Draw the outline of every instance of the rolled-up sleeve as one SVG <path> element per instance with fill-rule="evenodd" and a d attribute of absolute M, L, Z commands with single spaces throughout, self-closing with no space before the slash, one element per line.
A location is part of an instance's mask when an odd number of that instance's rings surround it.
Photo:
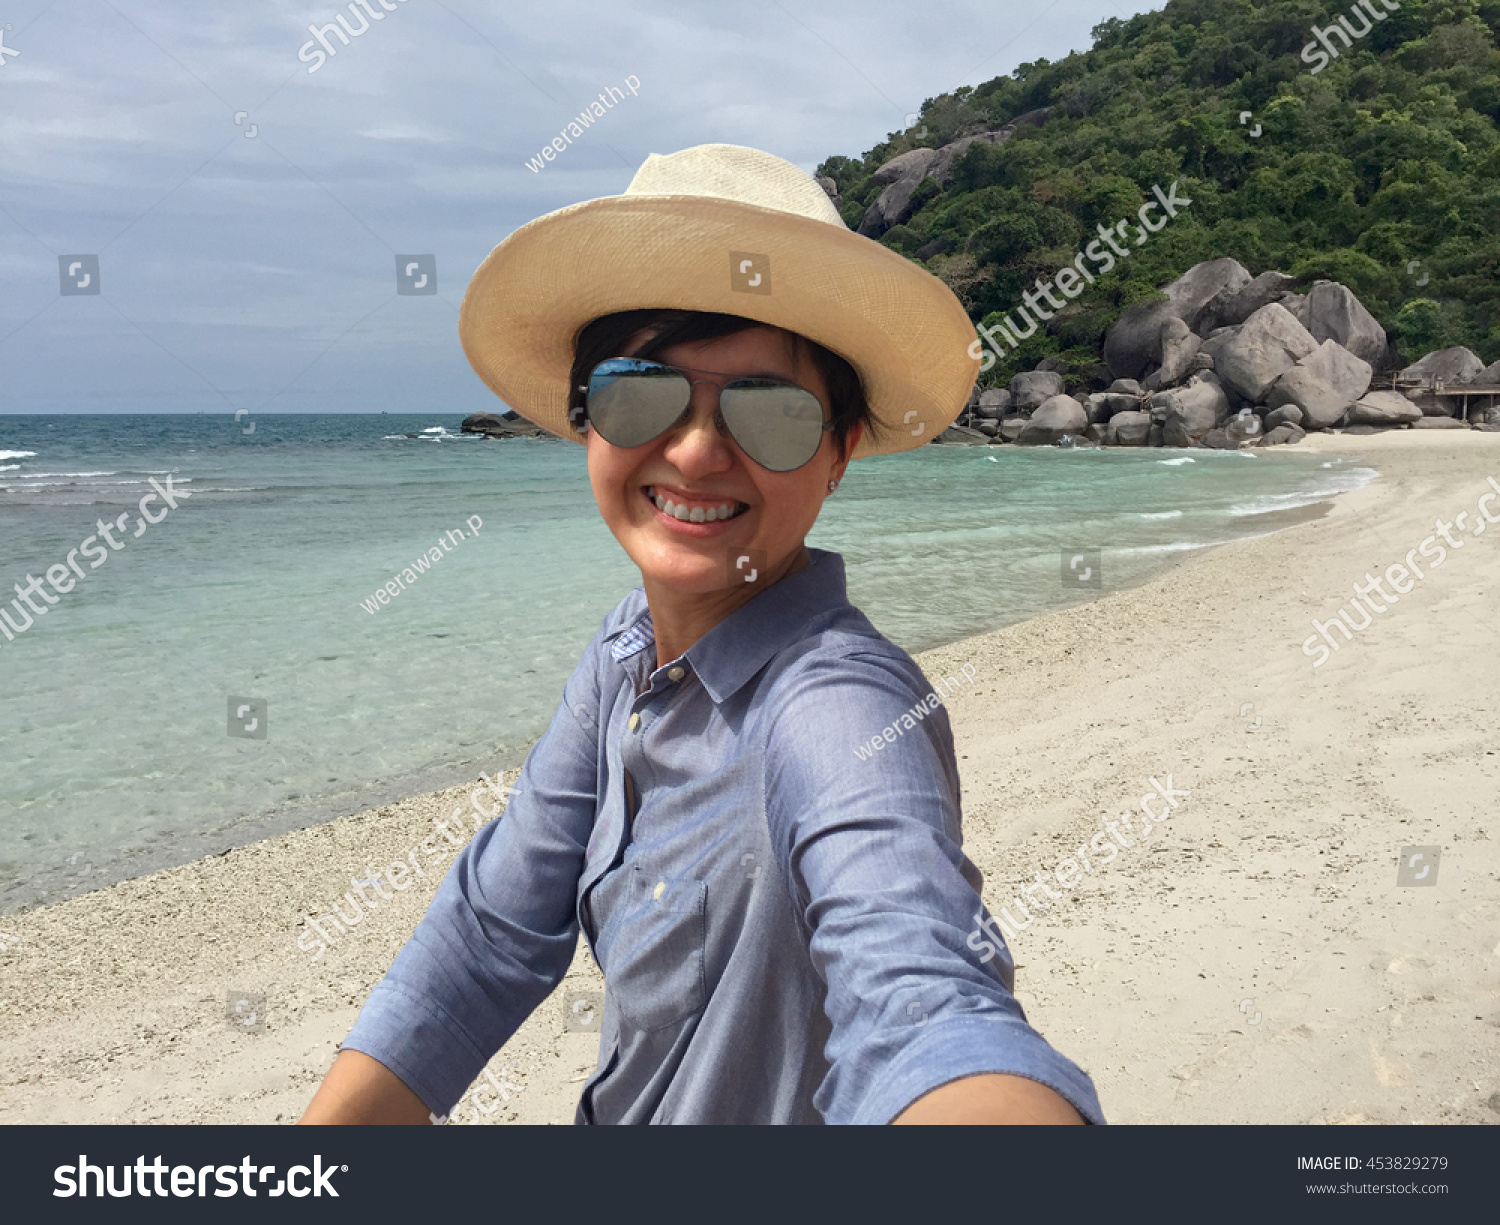
<path fill-rule="evenodd" d="M 826 1052 L 830 1068 L 813 1101 L 828 1122 L 887 1123 L 934 1088 L 971 1075 L 999 1073 L 1025 1077 L 1057 1091 L 1090 1123 L 1105 1122 L 1091 1079 L 1030 1026 L 1012 992 L 1013 963 L 1005 949 L 984 965 L 967 942 L 983 909 L 974 872 L 960 849 L 959 788 L 949 723 L 942 707 L 928 711 L 930 687 L 909 657 L 871 652 L 840 655 L 811 654 L 780 678 L 767 725 L 765 804 L 773 845 L 808 930 L 813 964 L 826 985 L 826 1009 L 832 1030 Z"/>
<path fill-rule="evenodd" d="M 548 729 L 531 750 L 502 815 L 486 824 L 458 854 L 423 919 L 363 1008 L 343 1047 L 366 1053 L 390 1069 L 436 1113 L 447 1114 L 493 1055 L 564 977 L 577 944 L 576 889 L 596 811 L 600 698 L 598 676 L 600 641 L 597 637 L 570 679 Z"/>

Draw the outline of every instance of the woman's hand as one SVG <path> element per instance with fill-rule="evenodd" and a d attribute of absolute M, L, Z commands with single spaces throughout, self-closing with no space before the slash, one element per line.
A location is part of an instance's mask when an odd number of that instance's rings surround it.
<path fill-rule="evenodd" d="M 299 1124 L 429 1124 L 432 1115 L 424 1102 L 401 1080 L 380 1062 L 357 1050 L 343 1050 L 338 1055 Z"/>
<path fill-rule="evenodd" d="M 1001 1074 L 983 1074 L 949 1082 L 919 1099 L 892 1121 L 897 1124 L 1083 1124 L 1083 1119 L 1063 1097 L 1040 1083 L 1023 1077 Z"/>

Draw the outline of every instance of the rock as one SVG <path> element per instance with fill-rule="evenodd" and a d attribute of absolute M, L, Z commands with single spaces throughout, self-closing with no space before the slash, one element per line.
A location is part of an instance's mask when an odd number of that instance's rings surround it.
<path fill-rule="evenodd" d="M 1055 357 L 1046 357 L 1039 362 L 1035 368 L 1035 372 L 1050 372 L 1062 375 L 1069 373 L 1070 369 L 1069 364 Z"/>
<path fill-rule="evenodd" d="M 1225 449 L 1233 449 L 1244 443 L 1254 442 L 1265 432 L 1261 418 L 1248 407 L 1242 409 L 1226 423 L 1223 429 L 1228 445 Z M 1205 445 L 1207 445 L 1207 436 L 1205 436 Z"/>
<path fill-rule="evenodd" d="M 1105 442 L 1110 445 L 1131 446 L 1145 446 L 1152 427 L 1150 413 L 1134 410 L 1129 410 L 1113 415 L 1105 428 Z"/>
<path fill-rule="evenodd" d="M 1139 398 L 1143 393 L 1143 389 L 1140 383 L 1133 379 L 1115 379 L 1107 389 L 1111 393 L 1129 395 Z"/>
<path fill-rule="evenodd" d="M 1481 381 L 1478 376 L 1485 372 L 1484 361 L 1465 346 L 1456 346 L 1430 353 L 1401 371 L 1401 380 L 1420 379 L 1426 382 L 1439 379 L 1446 385 L 1473 383 Z"/>
<path fill-rule="evenodd" d="M 1368 425 L 1355 425 L 1345 428 L 1342 432 L 1346 435 L 1355 435 L 1359 436 L 1380 434 L 1399 427 L 1387 427 Z"/>
<path fill-rule="evenodd" d="M 1201 339 L 1191 331 L 1186 322 L 1179 318 L 1169 318 L 1163 322 L 1158 347 L 1161 354 L 1159 367 L 1144 379 L 1143 386 L 1148 390 L 1154 391 L 1175 386 L 1187 376 L 1191 369 L 1191 364 L 1201 345 Z"/>
<path fill-rule="evenodd" d="M 1152 421 L 1149 430 L 1147 441 L 1147 445 L 1151 447 L 1160 447 L 1164 445 L 1163 441 L 1164 429 L 1160 422 Z"/>
<path fill-rule="evenodd" d="M 1163 325 L 1170 319 L 1179 317 L 1172 302 L 1157 301 L 1148 303 L 1138 303 L 1127 308 L 1106 335 L 1103 354 L 1106 363 L 1117 378 L 1137 380 L 1153 365 L 1159 365 L 1161 357 L 1160 342 Z"/>
<path fill-rule="evenodd" d="M 1255 277 L 1215 309 L 1205 312 L 1205 318 L 1200 321 L 1201 328 L 1210 329 L 1216 327 L 1239 325 L 1264 306 L 1280 300 L 1291 290 L 1297 278 L 1278 271 L 1266 271 Z"/>
<path fill-rule="evenodd" d="M 1294 366 L 1282 375 L 1268 393 L 1266 403 L 1274 408 L 1293 403 L 1302 413 L 1302 425 L 1309 429 L 1326 429 L 1338 424 L 1352 407 L 1353 400 L 1337 391 L 1301 366 Z"/>
<path fill-rule="evenodd" d="M 1300 408 L 1294 403 L 1289 403 L 1271 410 L 1265 415 L 1264 424 L 1267 429 L 1272 429 L 1283 424 L 1302 426 L 1303 414 Z"/>
<path fill-rule="evenodd" d="M 1026 417 L 1017 416 L 1004 419 L 1000 422 L 998 434 L 1005 442 L 1015 442 L 1029 423 Z"/>
<path fill-rule="evenodd" d="M 1500 361 L 1497 361 L 1478 373 L 1472 381 L 1475 385 L 1488 386 L 1500 386 Z"/>
<path fill-rule="evenodd" d="M 1213 357 L 1201 351 L 1201 349 L 1193 358 L 1190 367 L 1191 371 L 1212 370 L 1213 366 Z"/>
<path fill-rule="evenodd" d="M 1085 400 L 1085 409 L 1091 426 L 1106 422 L 1113 414 L 1113 408 L 1110 402 L 1112 398 L 1108 393 L 1090 393 Z"/>
<path fill-rule="evenodd" d="M 976 422 L 974 427 L 978 432 L 982 433 L 991 438 L 995 437 L 998 432 L 999 426 L 998 421 L 990 419 L 981 419 Z"/>
<path fill-rule="evenodd" d="M 954 424 L 950 426 L 935 437 L 932 442 L 938 444 L 984 445 L 989 441 L 988 437 L 978 430 Z"/>
<path fill-rule="evenodd" d="M 1339 393 L 1353 401 L 1364 395 L 1369 388 L 1373 370 L 1370 363 L 1352 353 L 1336 341 L 1326 340 L 1312 353 L 1297 363 Z"/>
<path fill-rule="evenodd" d="M 1308 298 L 1304 295 L 1293 293 L 1287 293 L 1277 300 L 1290 314 L 1306 327 L 1308 323 Z"/>
<path fill-rule="evenodd" d="M 1236 260 L 1227 257 L 1198 263 L 1162 289 L 1177 315 L 1192 331 L 1197 332 L 1200 321 L 1217 312 L 1252 281 L 1250 273 Z"/>
<path fill-rule="evenodd" d="M 1306 432 L 1296 425 L 1283 424 L 1267 432 L 1256 446 L 1271 446 L 1298 442 L 1306 436 Z"/>
<path fill-rule="evenodd" d="M 998 128 L 957 138 L 940 148 L 927 173 L 942 183 L 947 183 L 954 162 L 973 144 L 977 142 L 999 145 L 1010 139 L 1018 129 L 1024 126 L 1043 126 L 1050 115 L 1051 107 L 1044 107 L 1021 115 Z"/>
<path fill-rule="evenodd" d="M 1064 388 L 1062 377 L 1054 371 L 1019 372 L 1011 381 L 1009 389 L 1014 409 L 1023 411 L 1036 408 L 1052 398 L 1063 394 Z"/>
<path fill-rule="evenodd" d="M 1414 423 L 1422 420 L 1422 410 L 1403 395 L 1393 391 L 1374 391 L 1368 393 L 1355 403 L 1349 411 L 1349 422 L 1356 426 L 1391 426 Z"/>
<path fill-rule="evenodd" d="M 878 185 L 884 185 L 884 189 L 866 211 L 858 230 L 861 235 L 877 238 L 909 217 L 911 197 L 938 155 L 938 150 L 918 148 L 896 156 L 877 169 L 871 180 Z"/>
<path fill-rule="evenodd" d="M 1260 402 L 1276 381 L 1300 360 L 1317 348 L 1317 343 L 1309 332 L 1279 304 L 1273 303 L 1255 312 L 1216 354 L 1215 370 L 1224 383 L 1249 401 Z"/>
<path fill-rule="evenodd" d="M 1085 433 L 1089 424 L 1086 411 L 1082 405 L 1069 396 L 1059 394 L 1051 397 L 1037 408 L 1017 440 L 1022 445 L 1049 445 L 1068 435 L 1080 435 Z"/>
<path fill-rule="evenodd" d="M 1194 445 L 1215 428 L 1223 425 L 1229 416 L 1229 403 L 1222 389 L 1213 383 L 1203 382 L 1188 387 L 1158 394 L 1151 399 L 1153 411 L 1163 406 L 1166 410 L 1163 420 L 1163 445 L 1181 447 Z"/>
<path fill-rule="evenodd" d="M 829 197 L 837 209 L 842 203 L 837 183 L 831 177 L 823 176 L 816 179 L 819 185 Z"/>
<path fill-rule="evenodd" d="M 552 437 L 548 433 L 515 413 L 509 411 L 501 415 L 483 412 L 473 414 L 463 420 L 460 427 L 461 433 L 480 434 L 490 438 L 509 438 L 516 437 L 543 438 Z"/>
<path fill-rule="evenodd" d="M 1102 445 L 1107 441 L 1108 431 L 1108 426 L 1104 424 L 1095 424 L 1089 425 L 1086 436 L 1091 442 Z"/>
<path fill-rule="evenodd" d="M 1467 429 L 1472 428 L 1465 422 L 1449 417 L 1441 417 L 1425 416 L 1412 423 L 1415 429 Z"/>
<path fill-rule="evenodd" d="M 1305 327 L 1316 341 L 1335 340 L 1352 354 L 1373 365 L 1382 362 L 1386 351 L 1387 339 L 1385 331 L 1351 291 L 1338 282 L 1318 281 L 1307 294 Z"/>
<path fill-rule="evenodd" d="M 1139 396 L 1112 392 L 1101 393 L 1105 396 L 1106 409 L 1103 419 L 1107 419 L 1121 412 L 1139 410 L 1141 403 Z"/>
<path fill-rule="evenodd" d="M 973 411 L 975 417 L 999 420 L 1005 416 L 1011 405 L 1011 393 L 1006 389 L 988 389 L 979 393 L 976 406 Z"/>
<path fill-rule="evenodd" d="M 1230 440 L 1224 427 L 1218 427 L 1209 431 L 1202 439 L 1198 445 L 1210 449 L 1236 450 L 1239 446 L 1239 440 Z"/>
<path fill-rule="evenodd" d="M 1218 353 L 1241 329 L 1237 326 L 1219 328 L 1212 332 L 1202 343 L 1200 347 L 1199 356 L 1205 356 L 1212 362 L 1216 362 Z"/>

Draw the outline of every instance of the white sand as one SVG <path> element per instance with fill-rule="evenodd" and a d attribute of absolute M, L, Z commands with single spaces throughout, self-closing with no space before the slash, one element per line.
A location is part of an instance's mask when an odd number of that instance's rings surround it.
<path fill-rule="evenodd" d="M 974 662 L 978 681 L 951 703 L 964 781 L 967 849 L 987 876 L 986 901 L 994 909 L 1097 832 L 1100 815 L 1134 807 L 1153 776 L 1192 792 L 1168 823 L 1058 900 L 1014 941 L 1018 992 L 1034 1025 L 1092 1074 L 1112 1122 L 1500 1122 L 1500 653 L 1494 642 L 1500 581 L 1500 525 L 1467 543 L 1316 672 L 1299 644 L 1350 595 L 1351 584 L 1404 558 L 1443 520 L 1470 513 L 1500 470 L 1500 434 L 1401 431 L 1370 437 L 1310 436 L 1300 447 L 1373 464 L 1383 479 L 1338 500 L 1324 519 L 1201 554 L 1143 586 L 923 655 L 930 676 Z M 296 945 L 299 918 L 428 836 L 430 819 L 468 801 L 458 788 L 300 831 L 0 921 L 0 1122 L 270 1122 L 297 1119 L 369 992 L 419 918 L 438 876 L 432 874 L 370 916 L 314 964 Z M 568 1122 L 597 1050 L 596 1035 L 565 1032 L 561 993 L 601 986 L 582 950 L 566 981 L 490 1065 L 511 1100 L 488 1093 L 486 1122 Z M 1404 845 L 1441 846 L 1436 887 L 1397 888 L 1397 859 Z M 230 991 L 267 995 L 266 1032 L 236 1031 L 224 1017 Z"/>

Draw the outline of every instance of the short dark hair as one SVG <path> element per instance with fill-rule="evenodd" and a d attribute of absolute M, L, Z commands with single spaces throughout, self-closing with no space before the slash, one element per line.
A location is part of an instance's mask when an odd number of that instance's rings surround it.
<path fill-rule="evenodd" d="M 569 419 L 581 434 L 588 376 L 601 361 L 621 356 L 629 339 L 642 331 L 656 328 L 656 334 L 632 355 L 648 361 L 675 345 L 722 338 L 755 327 L 771 325 L 737 315 L 670 308 L 646 308 L 613 313 L 597 318 L 581 328 L 575 340 L 575 354 L 570 378 Z M 796 358 L 808 357 L 823 379 L 829 395 L 835 444 L 842 459 L 847 457 L 846 439 L 855 425 L 861 423 L 872 438 L 878 437 L 877 425 L 858 374 L 849 362 L 825 347 L 797 333 L 787 331 Z"/>

